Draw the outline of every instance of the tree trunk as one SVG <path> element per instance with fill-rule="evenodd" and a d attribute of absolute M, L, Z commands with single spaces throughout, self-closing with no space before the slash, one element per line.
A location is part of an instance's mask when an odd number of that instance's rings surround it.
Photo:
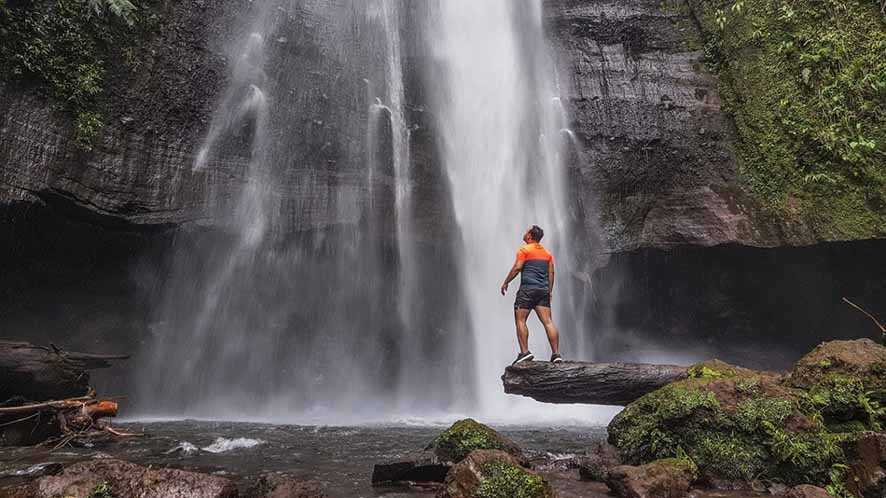
<path fill-rule="evenodd" d="M 37 346 L 23 342 L 0 341 L 0 402 L 14 398 L 31 401 L 40 401 L 69 398 L 86 395 L 89 390 L 89 377 L 88 370 L 110 367 L 109 361 L 127 359 L 128 355 L 97 355 L 62 351 L 54 345 L 50 348 Z"/>
<path fill-rule="evenodd" d="M 687 377 L 687 367 L 668 365 L 617 363 L 568 362 L 556 363 L 530 361 L 507 367 L 502 379 L 506 393 L 524 395 L 543 402 L 556 403 L 574 403 L 623 406 L 667 384 Z"/>

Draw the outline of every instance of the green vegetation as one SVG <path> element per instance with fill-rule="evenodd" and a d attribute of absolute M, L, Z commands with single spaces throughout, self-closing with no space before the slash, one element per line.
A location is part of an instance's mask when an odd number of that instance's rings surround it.
<path fill-rule="evenodd" d="M 720 76 L 720 92 L 724 109 L 734 117 L 740 140 L 737 151 L 744 188 L 763 205 L 764 211 L 783 219 L 807 222 L 823 238 L 864 238 L 886 234 L 886 56 L 886 18 L 879 11 L 879 0 L 687 0 L 702 31 L 708 66 Z"/>
<path fill-rule="evenodd" d="M 690 379 L 671 384 L 644 396 L 626 407 L 609 425 L 609 439 L 621 452 L 629 464 L 641 464 L 665 458 L 681 458 L 697 463 L 700 472 L 722 478 L 739 480 L 776 479 L 789 484 L 811 483 L 840 485 L 830 477 L 838 475 L 837 469 L 846 463 L 843 444 L 853 439 L 853 433 L 843 433 L 843 428 L 830 425 L 829 420 L 854 421 L 860 429 L 875 428 L 871 421 L 878 417 L 879 404 L 863 396 L 862 384 L 850 379 L 829 382 L 808 392 L 783 386 L 777 378 L 715 362 L 708 362 L 690 368 Z"/>
<path fill-rule="evenodd" d="M 116 498 L 111 487 L 109 483 L 105 481 L 103 481 L 96 486 L 89 495 L 88 498 Z"/>
<path fill-rule="evenodd" d="M 549 496 L 549 489 L 542 477 L 528 472 L 524 469 L 516 465 L 501 461 L 491 461 L 481 467 L 482 480 L 474 495 L 478 498 L 543 498 Z"/>
<path fill-rule="evenodd" d="M 692 459 L 685 455 L 678 456 L 680 457 L 662 459 L 651 462 L 652 465 L 658 465 L 664 467 L 669 467 L 675 469 L 680 473 L 684 473 L 688 476 L 690 481 L 695 481 L 698 477 L 698 467 L 692 460 Z"/>
<path fill-rule="evenodd" d="M 431 445 L 434 449 L 437 456 L 443 459 L 457 463 L 465 458 L 471 451 L 479 449 L 502 450 L 519 457 L 520 452 L 516 445 L 499 434 L 495 430 L 472 419 L 464 419 L 454 423 L 450 428 L 438 435 Z"/>
<path fill-rule="evenodd" d="M 0 3 L 0 77 L 10 82 L 34 87 L 61 102 L 73 115 L 73 132 L 76 142 L 86 149 L 90 148 L 102 128 L 101 96 L 104 90 L 106 74 L 109 66 L 121 61 L 129 67 L 133 67 L 133 48 L 139 40 L 138 34 L 147 32 L 158 19 L 153 15 L 142 15 L 129 0 L 44 0 L 24 3 L 20 6 L 13 7 Z"/>

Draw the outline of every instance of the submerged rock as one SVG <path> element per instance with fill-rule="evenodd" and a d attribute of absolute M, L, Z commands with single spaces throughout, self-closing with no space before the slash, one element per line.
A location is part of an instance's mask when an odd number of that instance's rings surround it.
<path fill-rule="evenodd" d="M 489 427 L 472 419 L 464 419 L 454 423 L 451 427 L 437 436 L 427 449 L 432 450 L 437 457 L 444 461 L 458 463 L 474 450 L 501 450 L 509 454 L 521 462 L 525 461 L 523 453 L 518 445 Z"/>
<path fill-rule="evenodd" d="M 152 469 L 120 460 L 102 459 L 78 463 L 67 468 L 59 475 L 43 477 L 34 482 L 31 486 L 33 498 L 86 498 L 96 496 L 108 496 L 140 498 L 162 498 L 177 497 L 200 498 L 235 498 L 239 495 L 236 486 L 228 479 L 210 475 L 174 469 Z M 99 494 L 96 490 L 102 490 L 103 494 Z"/>
<path fill-rule="evenodd" d="M 623 498 L 679 498 L 687 495 L 691 484 L 697 478 L 697 468 L 691 460 L 685 459 L 664 459 L 640 466 L 618 466 L 611 469 L 607 474 L 606 483 L 613 493 Z"/>
<path fill-rule="evenodd" d="M 522 467 L 514 456 L 502 450 L 474 450 L 451 469 L 446 478 L 443 490 L 438 494 L 438 498 L 473 498 L 477 497 L 492 498 L 552 498 L 556 496 L 549 483 L 541 476 Z"/>
<path fill-rule="evenodd" d="M 825 489 L 810 485 L 800 485 L 789 489 L 785 495 L 785 498 L 832 498 L 830 494 Z"/>
<path fill-rule="evenodd" d="M 440 460 L 433 452 L 425 451 L 396 462 L 378 464 L 374 466 L 371 480 L 373 486 L 401 486 L 406 485 L 411 486 L 426 487 L 444 482 L 446 476 L 451 467 L 449 463 Z"/>
<path fill-rule="evenodd" d="M 304 481 L 293 478 L 284 474 L 271 473 L 269 474 L 264 474 L 258 478 L 255 484 L 246 493 L 245 498 L 328 498 L 328 495 L 324 492 L 322 484 L 316 481 Z"/>

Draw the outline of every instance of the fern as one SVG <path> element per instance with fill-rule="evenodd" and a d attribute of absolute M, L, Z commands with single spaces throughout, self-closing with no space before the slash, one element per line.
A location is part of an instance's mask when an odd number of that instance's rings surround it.
<path fill-rule="evenodd" d="M 134 24 L 135 20 L 135 14 L 137 7 L 129 0 L 86 0 L 88 7 L 97 15 L 102 17 L 108 10 L 114 15 L 124 20 L 130 26 Z"/>

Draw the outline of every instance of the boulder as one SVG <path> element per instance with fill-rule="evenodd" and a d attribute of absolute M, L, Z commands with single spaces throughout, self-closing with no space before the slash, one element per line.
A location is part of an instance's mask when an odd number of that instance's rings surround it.
<path fill-rule="evenodd" d="M 833 498 L 825 489 L 816 486 L 808 485 L 798 485 L 788 490 L 784 496 L 787 498 Z"/>
<path fill-rule="evenodd" d="M 444 462 L 432 452 L 426 451 L 405 458 L 395 462 L 376 464 L 373 469 L 371 480 L 373 486 L 399 486 L 403 485 L 425 487 L 443 482 L 451 466 L 448 461 Z"/>
<path fill-rule="evenodd" d="M 443 489 L 437 494 L 438 498 L 473 498 L 479 496 L 487 498 L 554 498 L 555 494 L 549 483 L 541 476 L 522 467 L 516 458 L 503 450 L 474 450 L 459 463 L 452 467 L 446 478 Z"/>
<path fill-rule="evenodd" d="M 851 465 L 845 479 L 846 487 L 853 495 L 865 498 L 879 498 L 886 497 L 886 432 L 865 432 L 859 436 L 852 449 Z"/>
<path fill-rule="evenodd" d="M 115 459 L 101 459 L 78 463 L 67 468 L 60 475 L 43 477 L 37 480 L 32 486 L 34 498 L 85 498 L 99 496 L 111 496 L 133 498 L 235 498 L 239 495 L 236 486 L 229 480 L 221 477 L 169 468 L 153 469 Z"/>
<path fill-rule="evenodd" d="M 472 419 L 464 419 L 456 422 L 449 428 L 437 436 L 426 449 L 431 450 L 441 461 L 446 462 L 458 463 L 474 450 L 500 450 L 509 454 L 521 462 L 525 462 L 524 454 L 517 444 L 497 432 L 491 428 Z"/>
<path fill-rule="evenodd" d="M 664 459 L 640 466 L 618 466 L 609 470 L 606 479 L 606 484 L 614 494 L 623 498 L 680 498 L 687 495 L 692 482 L 697 476 L 697 467 L 688 459 Z"/>
<path fill-rule="evenodd" d="M 839 433 L 858 432 L 871 429 L 878 430 L 886 423 L 886 413 L 876 407 L 886 405 L 886 348 L 868 339 L 853 340 L 828 342 L 821 344 L 797 362 L 785 381 L 788 386 L 804 389 L 807 393 L 806 398 L 819 410 L 823 420 L 831 432 Z"/>
<path fill-rule="evenodd" d="M 811 405 L 802 402 L 804 392 L 783 385 L 778 376 L 733 367 L 719 362 L 708 362 L 690 368 L 690 378 L 667 386 L 644 396 L 627 406 L 609 425 L 609 442 L 617 447 L 626 464 L 637 465 L 684 454 L 697 464 L 705 477 L 711 479 L 748 481 L 762 475 L 790 484 L 819 483 L 826 479 L 833 464 L 846 462 L 840 445 L 841 437 L 826 431 Z M 801 406 L 807 407 L 808 411 L 800 411 Z"/>
<path fill-rule="evenodd" d="M 604 482 L 609 470 L 621 464 L 616 448 L 606 443 L 599 443 L 586 455 L 578 458 L 579 475 L 581 480 Z"/>
<path fill-rule="evenodd" d="M 328 495 L 324 492 L 322 484 L 316 481 L 304 481 L 293 478 L 284 474 L 274 473 L 260 475 L 255 484 L 246 493 L 246 498 L 328 498 Z"/>
<path fill-rule="evenodd" d="M 626 464 L 639 465 L 659 459 L 685 455 L 698 464 L 705 482 L 749 482 L 760 476 L 793 486 L 803 484 L 826 485 L 834 465 L 849 466 L 852 462 L 851 442 L 865 431 L 879 431 L 886 423 L 884 380 L 886 349 L 869 340 L 826 342 L 800 360 L 788 376 L 739 368 L 715 360 L 689 367 L 687 379 L 669 384 L 629 404 L 609 425 L 609 442 L 617 447 Z"/>
<path fill-rule="evenodd" d="M 789 384 L 794 387 L 809 389 L 829 377 L 837 375 L 859 379 L 868 390 L 881 390 L 886 389 L 886 347 L 866 338 L 865 339 L 832 341 L 823 343 L 797 361 L 788 378 Z"/>

